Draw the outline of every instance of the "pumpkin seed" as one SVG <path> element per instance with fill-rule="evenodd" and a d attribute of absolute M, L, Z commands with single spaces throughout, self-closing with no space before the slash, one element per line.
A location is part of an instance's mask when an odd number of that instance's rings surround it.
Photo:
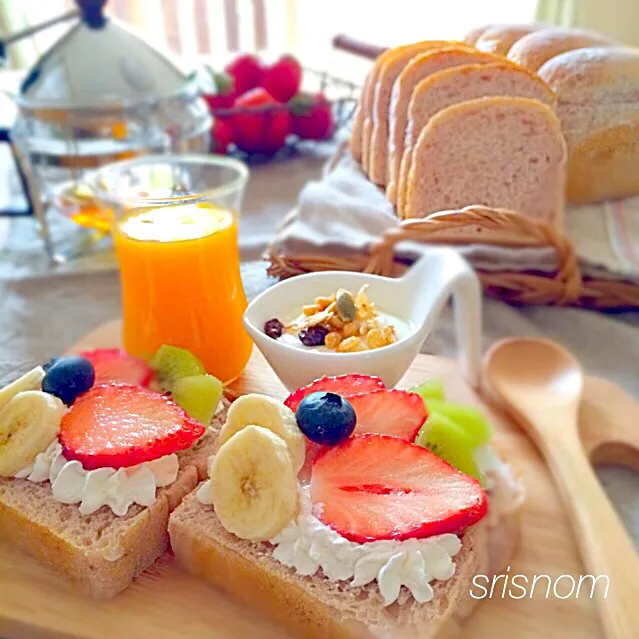
<path fill-rule="evenodd" d="M 339 318 L 345 322 L 354 321 L 356 314 L 356 309 L 354 300 L 351 294 L 346 291 L 340 291 L 336 299 L 336 311 Z"/>

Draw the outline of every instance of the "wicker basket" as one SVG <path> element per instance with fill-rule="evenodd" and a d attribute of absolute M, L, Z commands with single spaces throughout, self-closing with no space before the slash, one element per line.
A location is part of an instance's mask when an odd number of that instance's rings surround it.
<path fill-rule="evenodd" d="M 408 240 L 425 244 L 461 245 L 475 243 L 480 233 L 482 244 L 500 246 L 538 247 L 551 246 L 555 248 L 559 267 L 554 273 L 501 271 L 476 271 L 487 294 L 512 304 L 571 305 L 597 309 L 615 309 L 622 310 L 639 308 L 639 286 L 635 283 L 582 277 L 574 247 L 565 237 L 545 223 L 533 221 L 515 212 L 478 206 L 474 206 L 455 212 L 436 213 L 424 219 L 403 220 L 398 227 L 386 231 L 369 249 L 368 253 L 343 257 L 308 255 L 285 255 L 271 246 L 266 257 L 270 262 L 269 274 L 282 279 L 307 272 L 327 270 L 354 270 L 389 276 L 399 276 L 408 266 L 395 256 L 395 246 L 400 242 Z"/>

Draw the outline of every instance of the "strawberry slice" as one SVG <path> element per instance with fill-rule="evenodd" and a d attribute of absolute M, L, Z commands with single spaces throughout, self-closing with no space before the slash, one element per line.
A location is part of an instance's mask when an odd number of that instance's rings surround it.
<path fill-rule="evenodd" d="M 294 413 L 302 399 L 311 393 L 322 391 L 335 393 L 344 397 L 369 391 L 385 388 L 384 383 L 379 377 L 355 374 L 351 374 L 332 377 L 326 376 L 319 379 L 306 386 L 301 387 L 288 396 L 284 402 Z"/>
<path fill-rule="evenodd" d="M 144 360 L 130 355 L 120 349 L 114 348 L 112 349 L 97 349 L 80 353 L 84 357 L 92 363 L 95 371 L 95 385 L 117 383 L 148 386 L 152 378 L 153 372 L 149 365 Z"/>
<path fill-rule="evenodd" d="M 311 500 L 320 507 L 320 519 L 344 537 L 358 543 L 387 539 L 423 538 L 446 533 L 459 533 L 481 519 L 487 512 L 486 493 L 475 479 L 462 473 L 428 450 L 399 438 L 375 433 L 353 437 L 327 451 L 313 465 L 311 479 Z"/>
<path fill-rule="evenodd" d="M 126 385 L 104 385 L 94 387 L 79 397 L 62 419 L 59 436 L 64 455 L 67 459 L 80 461 L 86 470 L 104 467 L 120 468 L 132 466 L 159 458 L 188 448 L 204 433 L 205 426 L 189 417 L 185 411 L 167 397 L 140 386 Z"/>
<path fill-rule="evenodd" d="M 399 390 L 381 389 L 365 393 L 349 396 L 348 400 L 356 411 L 357 422 L 354 435 L 369 433 L 387 434 L 413 442 L 427 418 L 424 402 L 419 395 Z"/>

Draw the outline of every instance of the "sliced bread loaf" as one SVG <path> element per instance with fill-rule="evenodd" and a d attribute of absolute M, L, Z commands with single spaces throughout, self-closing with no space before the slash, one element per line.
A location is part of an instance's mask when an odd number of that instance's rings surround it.
<path fill-rule="evenodd" d="M 516 97 L 485 97 L 450 106 L 436 114 L 422 131 L 413 149 L 412 163 L 406 185 L 406 202 L 404 217 L 419 218 L 441 210 L 457 209 L 474 204 L 510 209 L 561 228 L 563 223 L 566 147 L 559 121 L 552 108 L 536 100 Z"/>
<path fill-rule="evenodd" d="M 546 62 L 552 58 L 567 51 L 588 47 L 613 46 L 614 42 L 600 34 L 583 29 L 549 28 L 530 33 L 523 37 L 512 46 L 508 54 L 508 58 L 529 70 L 535 72 Z"/>
<path fill-rule="evenodd" d="M 387 172 L 387 160 L 384 156 L 387 152 L 389 128 L 389 111 L 392 88 L 397 77 L 413 57 L 428 50 L 456 44 L 452 42 L 438 41 L 425 41 L 392 49 L 381 65 L 374 90 L 374 95 L 371 112 L 370 135 L 363 135 L 362 167 L 373 182 L 385 185 Z M 380 150 L 376 151 L 377 157 L 385 158 L 375 165 L 372 164 L 372 149 Z"/>
<path fill-rule="evenodd" d="M 520 39 L 528 34 L 539 30 L 546 27 L 546 25 L 536 24 L 503 24 L 493 26 L 482 33 L 475 42 L 475 46 L 480 50 L 505 56 L 509 53 L 510 48 Z"/>
<path fill-rule="evenodd" d="M 388 154 L 388 179 L 381 184 L 387 186 L 387 196 L 394 205 L 396 201 L 396 191 L 408 120 L 408 108 L 414 89 L 422 80 L 442 70 L 468 64 L 486 64 L 503 60 L 500 56 L 478 51 L 472 47 L 459 46 L 445 47 L 426 52 L 414 57 L 399 74 L 392 88 L 389 113 L 389 136 L 387 149 L 380 146 L 371 148 L 371 167 L 375 166 L 383 162 Z"/>
<path fill-rule="evenodd" d="M 154 563 L 169 547 L 167 528 L 170 514 L 187 494 L 207 475 L 206 464 L 208 457 L 213 453 L 218 431 L 225 418 L 226 410 L 215 418 L 211 429 L 189 450 L 179 453 L 179 473 L 176 481 L 168 487 L 158 489 L 155 503 L 149 507 L 132 505 L 123 517 L 116 516 L 106 505 L 91 515 L 81 516 L 77 504 L 64 504 L 54 500 L 49 482 L 36 483 L 21 479 L 0 479 L 0 539 L 29 554 L 51 569 L 61 574 L 83 592 L 97 598 L 110 598 L 128 587 L 134 578 Z"/>
<path fill-rule="evenodd" d="M 438 72 L 421 81 L 414 90 L 408 108 L 408 116 L 402 157 L 397 179 L 396 204 L 398 214 L 402 216 L 405 205 L 406 185 L 411 166 L 412 150 L 422 130 L 434 115 L 451 105 L 473 99 L 490 96 L 509 96 L 531 98 L 552 106 L 555 99 L 554 94 L 546 84 L 535 75 L 519 67 L 504 61 L 487 65 L 477 64 L 457 67 Z"/>
<path fill-rule="evenodd" d="M 567 198 L 570 203 L 578 204 L 639 195 L 639 53 L 623 47 L 593 47 L 572 50 L 553 57 L 538 70 L 539 75 L 557 94 L 557 111 L 568 147 L 569 155 L 567 174 Z"/>
<path fill-rule="evenodd" d="M 296 636 L 312 639 L 432 639 L 445 628 L 457 626 L 472 610 L 476 602 L 468 595 L 474 574 L 492 574 L 502 569 L 509 560 L 517 530 L 516 514 L 502 516 L 495 522 L 482 521 L 464 533 L 462 551 L 455 557 L 456 573 L 449 581 L 435 583 L 436 598 L 422 605 L 411 600 L 385 607 L 375 585 L 354 588 L 339 582 L 332 582 L 319 576 L 309 577 L 300 576 L 274 559 L 267 543 L 255 544 L 241 540 L 224 529 L 212 508 L 199 504 L 193 492 L 170 517 L 169 528 L 172 548 L 179 563 L 190 573 L 202 578 L 283 625 Z"/>

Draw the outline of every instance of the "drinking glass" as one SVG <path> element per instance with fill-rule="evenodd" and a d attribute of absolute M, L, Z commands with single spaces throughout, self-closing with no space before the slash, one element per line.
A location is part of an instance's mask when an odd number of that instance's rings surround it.
<path fill-rule="evenodd" d="M 123 342 L 125 351 L 148 360 L 162 343 L 188 349 L 200 359 L 209 373 L 228 383 L 240 375 L 250 357 L 252 342 L 242 325 L 242 316 L 246 306 L 246 299 L 240 275 L 238 239 L 238 216 L 248 175 L 248 168 L 239 161 L 221 156 L 191 154 L 145 156 L 108 165 L 90 175 L 88 186 L 110 220 L 120 270 L 123 312 Z"/>

